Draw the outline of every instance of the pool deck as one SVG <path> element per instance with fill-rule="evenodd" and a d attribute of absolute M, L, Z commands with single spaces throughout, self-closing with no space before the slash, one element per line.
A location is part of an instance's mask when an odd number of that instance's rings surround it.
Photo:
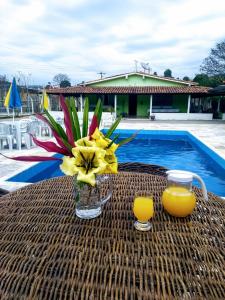
<path fill-rule="evenodd" d="M 181 130 L 188 131 L 195 136 L 224 159 L 225 159 L 225 121 L 155 121 L 136 119 L 123 119 L 117 129 L 133 129 L 156 130 Z M 37 163 L 15 161 L 13 160 L 7 159 L 0 155 L 0 187 L 8 190 L 12 191 L 26 185 L 26 183 L 16 183 L 4 181 L 8 178 L 30 167 Z M 10 151 L 6 150 L 0 151 L 4 154 L 9 156 L 30 155 L 42 155 L 48 156 L 52 154 L 38 147 L 32 147 L 32 149 L 17 150 Z M 46 138 L 39 138 L 41 139 L 50 140 L 47 136 Z"/>

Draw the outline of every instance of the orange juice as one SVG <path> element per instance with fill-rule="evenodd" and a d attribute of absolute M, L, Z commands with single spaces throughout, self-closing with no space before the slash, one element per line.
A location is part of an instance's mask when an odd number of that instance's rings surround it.
<path fill-rule="evenodd" d="M 162 198 L 162 203 L 166 211 L 173 216 L 180 217 L 185 217 L 193 212 L 194 209 L 196 204 L 196 199 L 194 193 L 184 187 L 175 186 L 171 186 L 166 189 L 163 193 Z"/>
<path fill-rule="evenodd" d="M 142 222 L 146 222 L 151 218 L 152 218 L 154 211 L 153 203 L 153 199 L 151 197 L 147 197 L 141 196 L 140 197 L 136 197 L 134 201 L 133 210 L 134 214 L 139 221 Z"/>

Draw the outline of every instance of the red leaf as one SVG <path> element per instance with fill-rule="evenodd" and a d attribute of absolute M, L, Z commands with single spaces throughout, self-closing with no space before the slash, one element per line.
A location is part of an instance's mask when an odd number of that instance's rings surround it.
<path fill-rule="evenodd" d="M 51 128 L 52 132 L 52 133 L 58 144 L 60 146 L 66 151 L 68 151 L 67 147 L 66 147 L 62 141 L 60 136 L 59 135 L 51 125 L 47 118 L 40 114 L 36 114 L 37 118 L 41 120 L 47 124 L 49 124 L 47 125 Z"/>
<path fill-rule="evenodd" d="M 53 142 L 45 142 L 37 140 L 34 136 L 31 135 L 33 140 L 36 145 L 41 147 L 49 152 L 54 152 L 66 155 L 70 155 L 70 152 L 69 151 L 59 147 L 60 146 L 58 146 Z"/>
<path fill-rule="evenodd" d="M 89 136 L 91 136 L 94 132 L 97 127 L 98 127 L 98 123 L 97 116 L 93 115 L 92 121 L 89 128 Z"/>
<path fill-rule="evenodd" d="M 6 156 L 1 153 L 0 154 L 6 158 L 15 160 L 20 161 L 28 161 L 32 162 L 37 161 L 49 161 L 58 160 L 56 161 L 60 160 L 60 161 L 63 159 L 54 157 L 37 156 L 22 156 L 10 157 Z"/>
<path fill-rule="evenodd" d="M 71 153 L 67 148 L 62 141 L 60 137 L 55 130 L 52 130 L 53 135 L 57 142 L 59 146 L 60 146 L 66 151 L 71 154 Z"/>
<path fill-rule="evenodd" d="M 36 117 L 44 122 L 49 125 L 49 127 L 53 128 L 52 127 L 50 123 L 46 117 L 41 114 L 37 113 L 36 112 Z"/>
<path fill-rule="evenodd" d="M 66 132 L 68 137 L 68 141 L 73 148 L 74 146 L 74 139 L 72 129 L 71 121 L 70 116 L 67 105 L 66 105 L 64 96 L 61 93 L 60 95 L 60 105 L 64 113 L 64 123 L 66 128 Z"/>

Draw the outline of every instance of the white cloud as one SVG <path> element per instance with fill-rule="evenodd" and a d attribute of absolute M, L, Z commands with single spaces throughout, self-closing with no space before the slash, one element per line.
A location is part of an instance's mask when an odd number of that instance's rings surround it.
<path fill-rule="evenodd" d="M 19 70 L 25 73 L 31 73 L 35 81 L 43 83 L 50 81 L 55 74 L 59 72 L 67 73 L 74 82 L 95 79 L 98 71 L 106 71 L 107 75 L 134 70 L 134 60 L 149 61 L 153 70 L 162 74 L 166 68 L 171 68 L 175 77 L 187 75 L 193 77 L 198 71 L 201 63 L 215 44 L 225 38 L 224 16 L 225 12 L 225 2 L 218 0 L 211 1 L 207 0 L 178 0 L 172 1 L 160 0 L 156 1 L 136 0 L 115 0 L 111 2 L 100 0 L 29 0 L 21 1 L 9 0 L 0 2 L 0 74 L 6 73 L 10 76 Z"/>

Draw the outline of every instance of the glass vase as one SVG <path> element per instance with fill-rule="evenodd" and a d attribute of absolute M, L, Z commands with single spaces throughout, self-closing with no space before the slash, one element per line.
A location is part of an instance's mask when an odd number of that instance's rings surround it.
<path fill-rule="evenodd" d="M 74 184 L 75 190 L 74 194 L 76 203 L 76 208 L 75 210 L 76 216 L 82 219 L 90 219 L 98 217 L 102 212 L 103 205 L 111 198 L 112 194 L 112 183 L 111 179 L 109 175 L 98 175 L 96 178 L 96 183 L 94 187 L 90 185 L 82 182 L 78 182 L 75 178 Z"/>

